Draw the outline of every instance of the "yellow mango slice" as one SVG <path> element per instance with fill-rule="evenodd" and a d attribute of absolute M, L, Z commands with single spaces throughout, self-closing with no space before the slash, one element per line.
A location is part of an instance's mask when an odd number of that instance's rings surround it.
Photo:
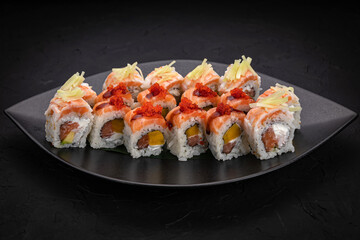
<path fill-rule="evenodd" d="M 73 141 L 75 134 L 74 130 L 73 132 L 72 130 L 63 140 L 61 143 L 62 144 L 71 144 Z"/>
<path fill-rule="evenodd" d="M 195 125 L 189 128 L 185 131 L 185 133 L 187 137 L 188 138 L 195 135 L 198 135 L 200 132 L 198 125 L 199 124 L 195 124 Z"/>
<path fill-rule="evenodd" d="M 122 119 L 115 119 L 111 121 L 112 126 L 112 130 L 115 132 L 119 133 L 123 133 L 124 125 L 124 120 Z"/>
<path fill-rule="evenodd" d="M 235 123 L 235 124 L 232 125 L 226 132 L 223 137 L 224 143 L 225 144 L 229 143 L 232 140 L 240 136 L 242 131 L 239 126 L 239 125 Z"/>
<path fill-rule="evenodd" d="M 163 134 L 162 135 L 161 131 L 153 131 L 148 133 L 149 139 L 149 145 L 154 146 L 159 145 L 163 145 L 165 142 Z"/>

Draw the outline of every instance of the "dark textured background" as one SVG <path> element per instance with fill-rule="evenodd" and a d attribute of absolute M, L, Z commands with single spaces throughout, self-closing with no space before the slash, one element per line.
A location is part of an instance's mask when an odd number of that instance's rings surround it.
<path fill-rule="evenodd" d="M 359 113 L 358 76 L 360 47 L 360 8 L 345 4 L 329 6 L 297 4 L 278 5 L 262 3 L 243 3 L 239 6 L 223 2 L 216 5 L 194 5 L 169 1 L 164 8 L 153 4 L 142 5 L 138 2 L 126 5 L 107 3 L 24 5 L 15 2 L 11 5 L 3 5 L 0 11 L 1 33 L 0 110 L 4 109 L 22 100 L 60 85 L 73 73 L 84 70 L 88 76 L 130 63 L 169 59 L 200 59 L 207 58 L 211 61 L 229 63 L 243 54 L 252 57 L 254 69 L 305 88 L 341 104 Z M 112 183 L 75 171 L 51 158 L 29 139 L 1 112 L 0 117 L 0 239 L 344 239 L 357 239 L 360 235 L 360 163 L 357 151 L 359 147 L 359 118 L 341 132 L 306 157 L 284 168 L 256 178 L 224 185 L 193 189 L 167 189 L 140 187 Z"/>

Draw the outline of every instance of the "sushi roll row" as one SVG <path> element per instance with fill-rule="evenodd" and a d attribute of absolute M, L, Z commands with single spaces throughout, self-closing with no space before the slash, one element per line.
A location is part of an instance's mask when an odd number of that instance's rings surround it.
<path fill-rule="evenodd" d="M 251 66 L 251 58 L 242 55 L 242 59 L 235 60 L 233 64 L 229 65 L 221 78 L 205 59 L 183 78 L 173 67 L 175 61 L 155 69 L 144 78 L 142 73 L 136 62 L 123 68 L 114 68 L 104 81 L 102 91 L 98 96 L 84 80 L 84 73 L 76 73 L 58 90 L 45 113 L 46 119 L 46 139 L 58 148 L 85 147 L 87 139 L 92 148 L 113 148 L 123 144 L 134 159 L 143 156 L 158 155 L 166 148 L 180 160 L 184 161 L 194 156 L 200 155 L 209 149 L 217 160 L 227 160 L 251 153 L 260 159 L 267 159 L 295 149 L 292 143 L 295 129 L 299 129 L 301 108 L 299 99 L 295 94 L 293 88 L 277 84 L 260 95 L 261 79 Z"/>

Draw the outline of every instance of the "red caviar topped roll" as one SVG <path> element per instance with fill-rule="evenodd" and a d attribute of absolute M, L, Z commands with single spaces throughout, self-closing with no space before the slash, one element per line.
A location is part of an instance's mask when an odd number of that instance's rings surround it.
<path fill-rule="evenodd" d="M 230 91 L 232 97 L 234 97 L 236 99 L 244 98 L 245 99 L 250 99 L 250 97 L 244 92 L 243 92 L 242 88 L 235 88 Z"/>
<path fill-rule="evenodd" d="M 216 97 L 217 95 L 217 93 L 215 92 L 210 88 L 200 83 L 196 83 L 195 88 L 196 88 L 193 93 L 194 96 L 203 97 Z"/>
<path fill-rule="evenodd" d="M 197 104 L 191 102 L 188 98 L 184 97 L 183 99 L 182 97 L 180 104 L 179 102 L 180 111 L 182 112 L 189 113 L 195 110 L 199 110 L 200 109 Z"/>
<path fill-rule="evenodd" d="M 118 110 L 122 109 L 123 107 L 127 107 L 127 106 L 124 102 L 123 98 L 120 96 L 114 95 L 116 96 L 112 96 L 109 101 L 104 101 L 96 103 L 93 109 L 94 111 L 98 111 L 109 106 L 109 105 L 114 106 L 115 109 Z"/>
<path fill-rule="evenodd" d="M 157 83 L 155 83 L 148 89 L 149 91 L 149 93 L 147 96 L 150 95 L 150 97 L 154 96 L 158 96 L 158 94 L 160 98 L 165 98 L 166 94 L 168 94 L 168 92 L 165 88 L 161 86 Z"/>
<path fill-rule="evenodd" d="M 111 105 L 115 106 L 116 109 L 120 109 L 125 106 L 127 106 L 124 103 L 124 101 L 122 97 L 118 95 L 114 95 L 116 96 L 111 97 L 109 103 Z"/>
<path fill-rule="evenodd" d="M 109 101 L 111 97 L 117 96 L 123 98 L 124 104 L 130 107 L 134 104 L 134 101 L 131 95 L 131 94 L 124 83 L 121 82 L 117 85 L 112 85 L 112 84 L 109 86 L 98 95 L 95 99 L 95 103 L 97 103 L 105 101 Z"/>
<path fill-rule="evenodd" d="M 107 91 L 111 93 L 111 97 L 113 95 L 124 94 L 128 93 L 128 90 L 125 84 L 121 82 L 119 84 L 114 87 L 115 86 L 111 85 L 108 88 L 107 86 Z"/>
<path fill-rule="evenodd" d="M 113 85 L 108 86 L 106 91 L 103 93 L 102 98 L 105 99 L 109 98 L 115 95 L 124 95 L 128 93 L 130 93 L 129 92 L 125 84 L 121 82 L 119 84 L 114 87 Z"/>
<path fill-rule="evenodd" d="M 159 105 L 153 106 L 153 104 L 149 102 L 145 102 L 142 106 L 136 109 L 135 108 L 134 114 L 136 115 L 140 115 L 146 117 L 151 117 L 158 116 L 162 117 L 161 112 L 162 114 L 162 107 Z"/>
<path fill-rule="evenodd" d="M 216 109 L 216 112 L 220 114 L 220 116 L 226 115 L 230 115 L 233 110 L 234 109 L 227 104 L 221 103 L 219 103 Z"/>

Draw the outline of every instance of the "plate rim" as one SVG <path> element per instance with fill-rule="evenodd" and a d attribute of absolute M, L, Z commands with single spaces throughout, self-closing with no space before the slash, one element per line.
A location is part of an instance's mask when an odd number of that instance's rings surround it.
<path fill-rule="evenodd" d="M 214 186 L 236 182 L 239 182 L 248 179 L 267 174 L 276 170 L 287 166 L 306 156 L 312 152 L 321 145 L 336 135 L 353 122 L 358 117 L 358 113 L 330 99 L 324 97 L 318 94 L 312 92 L 306 89 L 290 83 L 292 85 L 331 102 L 345 109 L 351 113 L 351 118 L 350 118 L 329 135 L 321 141 L 314 145 L 305 153 L 299 156 L 294 157 L 291 161 L 286 162 L 280 165 L 275 166 L 259 172 L 254 173 L 241 177 L 230 179 L 218 181 L 200 183 L 184 184 L 167 184 L 153 183 L 137 182 L 120 179 L 111 177 L 96 173 L 72 164 L 66 161 L 50 151 L 46 148 L 31 135 L 17 120 L 11 113 L 11 109 L 24 102 L 30 99 L 47 92 L 52 90 L 57 89 L 57 87 L 41 93 L 39 93 L 16 103 L 7 108 L 3 111 L 8 118 L 28 137 L 37 145 L 50 155 L 66 165 L 83 173 L 113 182 L 127 184 L 127 185 L 159 187 L 162 188 L 194 188 L 201 187 Z M 154 61 L 141 63 L 140 64 L 152 63 L 153 64 L 159 62 L 170 61 L 168 60 L 158 60 Z M 175 61 L 200 61 L 202 60 L 190 59 L 175 59 Z M 271 76 L 260 72 L 258 74 L 277 79 L 277 78 Z M 90 75 L 89 77 L 104 73 L 109 71 L 100 72 Z M 226 65 L 225 63 L 210 61 L 214 63 Z M 278 79 L 282 81 L 284 80 Z"/>

